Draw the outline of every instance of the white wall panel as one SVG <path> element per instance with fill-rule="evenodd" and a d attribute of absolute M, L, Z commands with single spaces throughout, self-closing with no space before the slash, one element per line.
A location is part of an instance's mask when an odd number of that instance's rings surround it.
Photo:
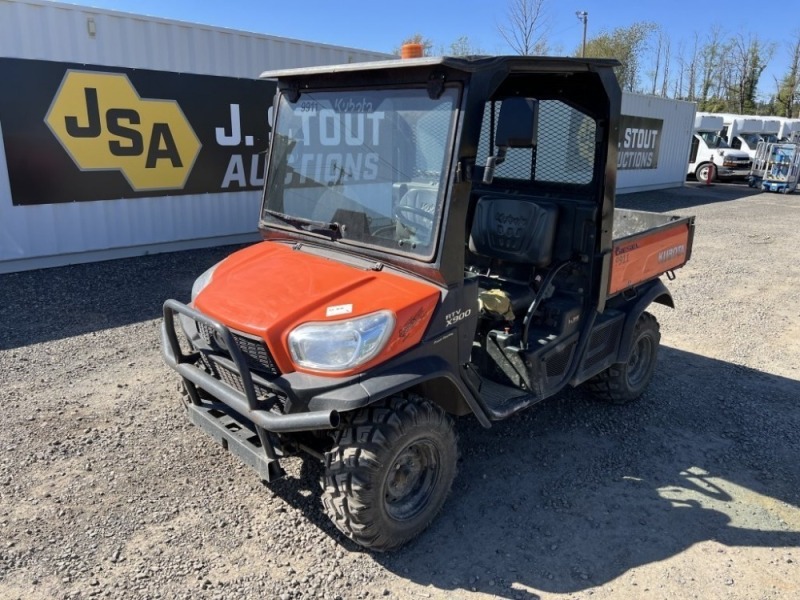
<path fill-rule="evenodd" d="M 262 71 L 274 69 L 377 60 L 391 57 L 378 53 L 129 14 L 37 0 L 0 0 L 0 57 L 46 60 L 255 79 Z M 256 239 L 259 192 L 246 192 L 174 196 L 26 206 L 13 206 L 3 144 L 0 142 L 0 272 L 131 255 L 164 249 L 214 244 L 216 240 Z M 3 82 L 3 94 L 13 89 L 13 82 Z M 94 23 L 95 36 L 89 35 L 89 19 Z"/>
<path fill-rule="evenodd" d="M 236 77 L 257 77 L 263 70 L 387 59 L 387 54 L 238 31 L 208 26 L 39 0 L 0 0 L 0 56 L 73 62 Z M 89 36 L 87 25 L 89 17 L 94 20 L 96 33 L 94 37 Z"/>
<path fill-rule="evenodd" d="M 695 112 L 695 103 L 669 99 L 654 96 L 624 92 L 622 98 L 622 114 L 631 116 L 646 117 L 663 120 L 663 125 L 659 149 L 658 167 L 654 169 L 620 170 L 617 175 L 617 193 L 622 193 L 683 186 L 685 181 Z"/>

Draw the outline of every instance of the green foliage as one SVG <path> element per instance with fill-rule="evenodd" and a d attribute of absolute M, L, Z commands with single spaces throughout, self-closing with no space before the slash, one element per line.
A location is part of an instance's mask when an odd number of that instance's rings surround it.
<path fill-rule="evenodd" d="M 640 73 L 642 60 L 650 35 L 657 30 L 657 25 L 649 22 L 638 22 L 626 27 L 618 27 L 611 31 L 603 31 L 597 36 L 586 41 L 586 57 L 605 58 L 614 58 L 620 61 L 621 65 L 615 69 L 621 88 L 628 91 L 635 91 L 639 86 Z M 583 48 L 579 46 L 574 55 L 580 56 Z"/>
<path fill-rule="evenodd" d="M 448 53 L 451 56 L 467 56 L 484 54 L 483 50 L 479 46 L 474 44 L 469 38 L 469 37 L 465 35 L 458 38 L 450 44 Z"/>
<path fill-rule="evenodd" d="M 791 61 L 787 72 L 781 79 L 774 100 L 775 114 L 789 118 L 793 118 L 800 115 L 800 33 L 799 31 L 793 45 L 791 53 Z"/>
<path fill-rule="evenodd" d="M 775 114 L 795 117 L 800 111 L 800 31 L 791 45 L 792 61 L 783 76 L 775 79 L 775 91 L 768 97 L 758 94 L 759 83 L 774 54 L 775 46 L 753 34 L 746 35 L 725 31 L 719 26 L 708 28 L 702 36 L 696 33 L 688 46 L 661 33 L 654 23 L 642 21 L 604 31 L 586 40 L 586 57 L 617 59 L 621 64 L 615 70 L 622 89 L 626 91 L 647 91 L 697 102 L 700 111 L 748 114 Z M 514 51 L 523 55 L 545 55 L 550 49 L 547 38 L 547 0 L 507 0 L 506 22 L 498 26 L 498 32 Z M 401 43 L 421 43 L 425 57 L 437 53 L 444 55 L 463 56 L 484 54 L 483 50 L 464 34 L 448 44 L 434 45 L 434 40 L 416 32 Z M 579 43 L 573 55 L 581 56 L 583 46 Z M 400 54 L 400 45 L 393 52 Z"/>

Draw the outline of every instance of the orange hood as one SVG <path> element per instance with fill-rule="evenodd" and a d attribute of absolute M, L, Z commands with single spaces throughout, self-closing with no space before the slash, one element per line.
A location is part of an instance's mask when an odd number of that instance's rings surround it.
<path fill-rule="evenodd" d="M 385 271 L 367 271 L 328 259 L 293 250 L 290 246 L 275 242 L 262 242 L 238 252 L 225 259 L 215 271 L 212 280 L 195 299 L 194 305 L 201 311 L 234 329 L 264 338 L 281 372 L 308 371 L 293 365 L 288 350 L 287 335 L 299 325 L 308 322 L 329 322 L 357 317 L 385 309 L 393 311 L 396 317 L 395 329 L 385 348 L 377 357 L 353 370 L 326 375 L 350 375 L 384 361 L 418 343 L 422 336 L 441 294 L 435 286 Z"/>

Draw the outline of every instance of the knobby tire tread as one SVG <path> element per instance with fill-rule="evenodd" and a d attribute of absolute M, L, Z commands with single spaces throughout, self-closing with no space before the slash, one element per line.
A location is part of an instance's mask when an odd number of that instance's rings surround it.
<path fill-rule="evenodd" d="M 625 363 L 619 363 L 610 366 L 605 370 L 588 380 L 585 384 L 587 390 L 598 399 L 608 403 L 619 405 L 627 404 L 639 398 L 630 396 L 624 371 Z M 660 327 L 655 316 L 647 312 L 643 312 L 637 321 L 632 338 L 634 342 L 638 339 L 640 331 L 651 327 L 655 333 L 656 347 L 660 339 Z"/>
<path fill-rule="evenodd" d="M 322 499 L 325 511 L 338 529 L 355 542 L 373 550 L 384 551 L 398 547 L 416 535 L 418 531 L 399 536 L 390 535 L 375 522 L 376 503 L 383 501 L 375 487 L 381 484 L 373 476 L 381 467 L 381 458 L 392 453 L 391 441 L 396 440 L 410 427 L 428 423 L 443 428 L 444 436 L 452 436 L 452 440 L 457 443 L 452 421 L 441 408 L 420 396 L 407 394 L 393 397 L 356 412 L 348 426 L 337 432 L 334 439 L 334 448 L 325 455 L 325 468 L 322 477 L 323 492 Z M 429 515 L 425 527 L 435 516 L 438 510 Z"/>

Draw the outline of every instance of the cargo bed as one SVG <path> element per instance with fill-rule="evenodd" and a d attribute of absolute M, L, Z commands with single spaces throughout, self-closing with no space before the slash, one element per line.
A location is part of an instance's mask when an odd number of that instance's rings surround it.
<path fill-rule="evenodd" d="M 694 217 L 684 217 L 634 210 L 616 209 L 613 224 L 613 233 L 611 275 L 609 279 L 608 296 L 613 296 L 631 287 L 683 266 L 690 259 L 694 232 Z"/>

